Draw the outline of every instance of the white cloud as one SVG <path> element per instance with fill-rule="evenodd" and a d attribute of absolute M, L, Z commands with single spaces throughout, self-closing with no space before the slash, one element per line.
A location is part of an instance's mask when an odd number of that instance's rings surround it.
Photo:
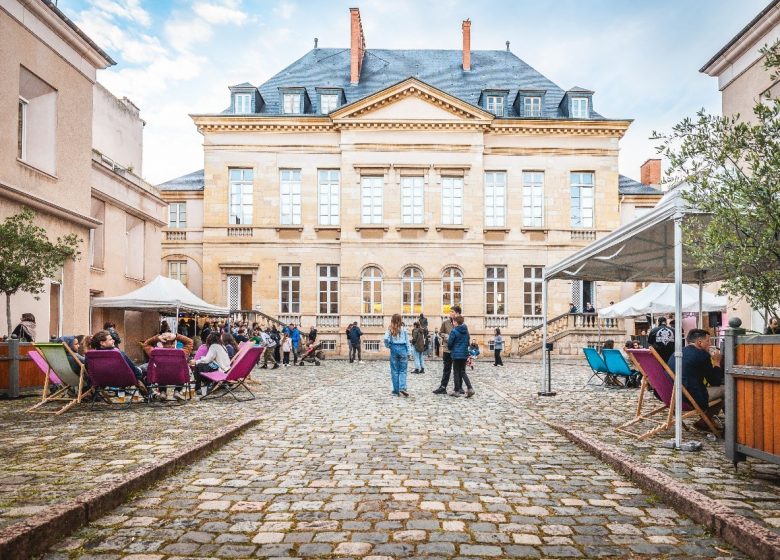
<path fill-rule="evenodd" d="M 246 13 L 231 6 L 222 4 L 200 2 L 194 6 L 193 11 L 200 17 L 213 24 L 229 24 L 242 25 L 246 22 L 248 17 Z"/>
<path fill-rule="evenodd" d="M 293 16 L 297 10 L 297 6 L 293 3 L 288 1 L 281 2 L 274 8 L 273 13 L 278 17 L 285 20 L 290 20 Z"/>
<path fill-rule="evenodd" d="M 137 23 L 143 26 L 149 26 L 151 22 L 151 18 L 149 14 L 140 4 L 140 0 L 91 0 L 92 8 L 117 17 L 123 19 Z"/>
<path fill-rule="evenodd" d="M 177 51 L 182 52 L 188 52 L 196 44 L 208 42 L 211 38 L 213 34 L 213 27 L 202 19 L 196 18 L 189 19 L 174 19 L 168 22 L 165 26 L 165 36 L 170 46 Z"/>

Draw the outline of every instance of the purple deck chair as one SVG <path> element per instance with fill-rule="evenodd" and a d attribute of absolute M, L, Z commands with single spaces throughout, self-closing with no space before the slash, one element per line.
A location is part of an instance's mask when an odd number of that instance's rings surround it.
<path fill-rule="evenodd" d="M 237 401 L 241 402 L 257 398 L 246 385 L 245 381 L 261 357 L 264 347 L 260 346 L 250 346 L 231 366 L 227 372 L 217 371 L 199 373 L 203 378 L 214 383 L 214 385 L 204 399 L 211 398 L 218 398 L 230 394 Z M 242 388 L 252 396 L 243 399 L 239 398 L 235 392 L 238 388 Z"/>
<path fill-rule="evenodd" d="M 184 350 L 175 348 L 153 348 L 150 354 L 147 371 L 147 385 L 168 386 L 186 386 L 189 390 L 190 380 L 190 373 L 187 359 Z M 186 393 L 188 400 L 190 397 L 190 392 L 188 389 Z"/>
<path fill-rule="evenodd" d="M 99 399 L 110 405 L 116 404 L 109 399 L 115 396 L 121 391 L 129 390 L 129 394 L 126 398 L 126 405 L 127 409 L 132 404 L 133 398 L 139 391 L 136 377 L 119 350 L 89 350 L 85 355 L 87 372 L 92 386 L 95 389 L 93 393 L 92 408 Z"/>
<path fill-rule="evenodd" d="M 205 344 L 201 344 L 198 348 L 193 358 L 196 361 L 206 355 L 208 351 L 208 346 Z"/>
<path fill-rule="evenodd" d="M 626 433 L 642 440 L 672 428 L 674 424 L 675 409 L 674 400 L 674 388 L 675 374 L 652 347 L 647 349 L 625 349 L 636 367 L 643 375 L 635 416 L 632 420 L 621 425 L 616 430 Z M 720 431 L 702 410 L 683 386 L 683 411 L 682 418 L 686 419 L 699 416 L 716 436 L 720 436 Z M 644 395 L 647 390 L 653 391 L 663 404 L 643 414 L 642 409 Z M 645 420 L 657 425 L 641 435 L 626 429 L 631 426 Z M 653 416 L 668 410 L 665 420 L 659 420 Z M 717 404 L 721 399 L 710 401 L 709 405 Z"/>

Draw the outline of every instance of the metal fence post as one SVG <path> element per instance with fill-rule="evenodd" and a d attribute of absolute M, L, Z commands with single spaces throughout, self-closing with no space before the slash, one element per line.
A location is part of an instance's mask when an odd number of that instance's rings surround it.
<path fill-rule="evenodd" d="M 19 380 L 19 339 L 15 336 L 8 339 L 8 356 L 10 360 L 9 365 L 9 379 L 8 396 L 11 398 L 18 398 L 20 393 Z"/>

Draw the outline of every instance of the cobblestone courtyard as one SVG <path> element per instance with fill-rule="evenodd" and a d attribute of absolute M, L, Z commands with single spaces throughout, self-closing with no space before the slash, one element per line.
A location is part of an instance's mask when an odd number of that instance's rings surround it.
<path fill-rule="evenodd" d="M 512 363 L 502 370 L 481 362 L 472 377 L 478 394 L 470 400 L 432 395 L 440 362 L 433 363 L 425 376 L 410 376 L 411 398 L 391 397 L 386 362 L 371 362 L 360 366 L 332 360 L 321 367 L 258 370 L 261 399 L 248 403 L 195 403 L 163 410 L 140 407 L 131 412 L 79 412 L 55 419 L 19 415 L 20 403 L 2 403 L 5 419 L 16 424 L 2 439 L 3 520 L 14 522 L 146 461 L 159 460 L 190 438 L 204 437 L 210 428 L 253 416 L 266 415 L 260 423 L 211 455 L 183 469 L 56 545 L 44 558 L 116 558 L 351 557 L 625 557 L 660 558 L 743 557 L 734 550 L 562 437 L 543 422 L 543 416 L 591 430 L 613 440 L 610 427 L 637 392 L 581 388 L 587 377 L 580 366 L 556 366 L 556 386 L 567 389 L 554 399 L 539 401 L 535 395 L 538 365 Z M 699 461 L 706 455 L 677 456 L 657 450 L 657 441 L 647 445 L 647 455 L 705 486 L 718 481 L 718 473 L 696 472 L 680 460 Z M 718 443 L 706 442 L 708 454 L 716 455 Z M 729 492 L 744 491 L 735 484 Z"/>

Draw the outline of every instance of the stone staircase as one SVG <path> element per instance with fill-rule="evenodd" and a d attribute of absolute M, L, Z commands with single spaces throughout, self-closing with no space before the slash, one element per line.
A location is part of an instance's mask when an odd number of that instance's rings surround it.
<path fill-rule="evenodd" d="M 625 330 L 622 319 L 606 319 L 600 318 L 595 315 L 566 313 L 548 320 L 548 342 L 555 343 L 553 353 L 561 355 L 571 355 L 580 354 L 582 348 L 589 345 L 599 339 L 604 340 L 610 338 L 614 339 L 617 345 L 621 344 L 625 336 Z M 543 325 L 538 325 L 511 337 L 511 348 L 510 355 L 516 358 L 533 355 L 540 356 L 543 340 Z"/>

